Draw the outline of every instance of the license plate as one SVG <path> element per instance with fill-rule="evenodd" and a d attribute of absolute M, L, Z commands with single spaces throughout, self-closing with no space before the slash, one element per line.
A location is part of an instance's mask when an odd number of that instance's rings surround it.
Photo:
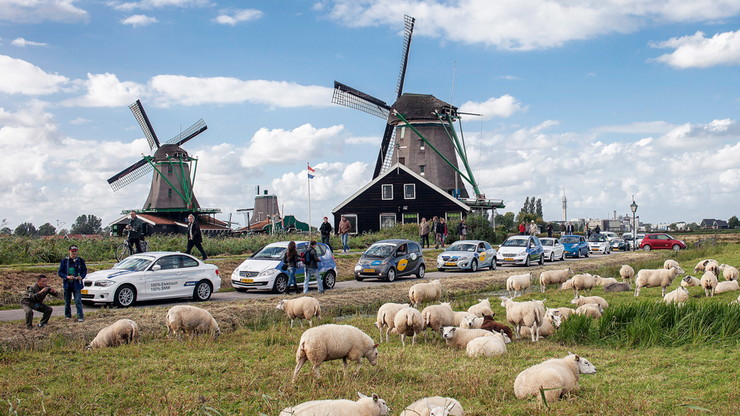
<path fill-rule="evenodd" d="M 81 289 L 81 294 L 88 294 L 88 290 L 83 289 L 82 291 Z"/>
<path fill-rule="evenodd" d="M 456 266 L 456 263 L 452 262 L 446 262 L 445 265 L 448 266 Z"/>
<path fill-rule="evenodd" d="M 363 269 L 363 273 L 375 273 L 375 269 Z"/>
<path fill-rule="evenodd" d="M 244 278 L 240 280 L 242 284 L 243 283 L 253 283 L 253 279 L 248 279 Z"/>
<path fill-rule="evenodd" d="M 596 248 L 592 248 L 592 251 L 597 251 L 600 249 Z"/>
<path fill-rule="evenodd" d="M 618 251 L 619 251 L 619 248 L 613 248 L 613 250 Z"/>
<path fill-rule="evenodd" d="M 505 261 L 514 261 L 514 258 L 504 258 Z"/>

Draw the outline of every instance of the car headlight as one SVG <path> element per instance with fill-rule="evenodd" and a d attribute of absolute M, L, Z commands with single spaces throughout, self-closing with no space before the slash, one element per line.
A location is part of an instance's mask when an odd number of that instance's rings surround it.
<path fill-rule="evenodd" d="M 526 250 L 524 250 L 520 251 L 517 255 L 519 257 L 525 256 L 526 254 Z"/>
<path fill-rule="evenodd" d="M 362 264 L 358 263 L 357 263 L 354 268 L 355 271 L 358 271 L 362 269 L 363 268 Z"/>
<path fill-rule="evenodd" d="M 114 285 L 117 282 L 108 280 L 109 281 L 95 281 L 93 285 L 99 287 L 105 287 Z"/>
<path fill-rule="evenodd" d="M 266 269 L 259 273 L 258 276 L 269 276 L 277 273 L 278 271 L 277 269 L 269 268 L 271 269 Z"/>

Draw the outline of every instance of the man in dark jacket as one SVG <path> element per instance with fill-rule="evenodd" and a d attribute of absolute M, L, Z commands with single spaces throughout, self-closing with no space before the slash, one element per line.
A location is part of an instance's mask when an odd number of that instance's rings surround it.
<path fill-rule="evenodd" d="M 48 293 L 58 297 L 58 292 L 49 286 L 46 275 L 37 275 L 37 282 L 29 286 L 21 299 L 21 306 L 25 313 L 26 323 L 27 329 L 33 329 L 33 309 L 44 314 L 38 326 L 42 327 L 46 326 L 54 309 L 42 303 Z"/>
<path fill-rule="evenodd" d="M 323 222 L 319 229 L 319 230 L 321 234 L 322 243 L 326 244 L 333 252 L 333 249 L 330 244 L 329 242 L 331 233 L 333 229 L 333 228 L 329 222 L 327 217 L 323 217 Z"/>
<path fill-rule="evenodd" d="M 467 230 L 466 219 L 463 218 L 457 227 L 457 233 L 459 237 L 460 240 L 466 240 L 467 238 Z"/>
<path fill-rule="evenodd" d="M 140 243 L 140 239 L 144 233 L 144 226 L 142 221 L 138 218 L 135 211 L 131 211 L 130 216 L 131 218 L 129 224 L 126 228 L 128 231 L 128 236 L 127 240 L 130 246 L 136 249 L 136 253 L 141 253 L 142 251 Z"/>
<path fill-rule="evenodd" d="M 72 244 L 69 248 L 69 256 L 62 260 L 57 274 L 63 279 L 65 307 L 64 311 L 66 319 L 71 319 L 71 299 L 74 298 L 78 322 L 84 322 L 84 317 L 81 299 L 81 291 L 84 286 L 82 281 L 87 276 L 87 269 L 84 259 L 78 256 L 78 247 Z"/>
<path fill-rule="evenodd" d="M 187 247 L 186 254 L 190 254 L 191 251 L 194 245 L 199 251 L 202 255 L 203 261 L 207 260 L 207 256 L 202 246 L 202 236 L 200 228 L 193 214 L 190 214 L 188 217 L 189 226 L 188 224 L 188 242 Z"/>
<path fill-rule="evenodd" d="M 324 293 L 324 289 L 321 276 L 318 269 L 318 263 L 321 261 L 315 248 L 317 243 L 316 241 L 312 240 L 305 254 L 306 263 L 305 264 L 305 270 L 304 287 L 303 294 L 309 293 L 308 292 L 309 283 L 311 276 L 315 276 L 319 294 Z"/>

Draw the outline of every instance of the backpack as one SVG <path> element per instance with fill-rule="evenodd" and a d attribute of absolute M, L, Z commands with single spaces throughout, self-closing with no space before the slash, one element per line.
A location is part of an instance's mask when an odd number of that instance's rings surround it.
<path fill-rule="evenodd" d="M 305 265 L 310 261 L 310 256 L 308 252 L 308 250 L 306 250 L 299 253 L 299 258 L 301 262 Z"/>

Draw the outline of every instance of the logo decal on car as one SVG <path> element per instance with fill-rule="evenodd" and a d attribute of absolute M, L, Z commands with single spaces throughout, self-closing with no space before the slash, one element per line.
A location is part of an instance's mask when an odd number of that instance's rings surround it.
<path fill-rule="evenodd" d="M 401 259 L 397 265 L 397 269 L 400 271 L 403 271 L 406 267 L 408 264 L 408 260 L 406 259 Z"/>

